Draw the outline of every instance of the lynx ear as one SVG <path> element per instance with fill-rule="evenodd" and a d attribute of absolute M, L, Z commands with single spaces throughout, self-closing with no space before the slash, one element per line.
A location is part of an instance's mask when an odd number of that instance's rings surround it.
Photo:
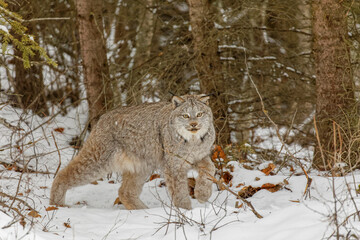
<path fill-rule="evenodd" d="M 172 100 L 173 107 L 174 109 L 181 105 L 181 104 L 185 102 L 186 101 L 182 98 L 177 96 L 173 96 L 171 102 Z"/>
<path fill-rule="evenodd" d="M 210 97 L 209 95 L 201 94 L 203 95 L 199 95 L 199 101 L 201 101 L 203 103 L 207 105 L 209 105 L 209 101 Z"/>

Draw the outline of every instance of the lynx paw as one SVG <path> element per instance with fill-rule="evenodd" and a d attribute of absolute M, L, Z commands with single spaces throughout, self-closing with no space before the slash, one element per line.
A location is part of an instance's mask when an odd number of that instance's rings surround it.
<path fill-rule="evenodd" d="M 210 197 L 212 193 L 211 183 L 206 185 L 201 185 L 203 186 L 196 185 L 194 193 L 196 199 L 201 203 L 203 203 L 207 201 Z"/>

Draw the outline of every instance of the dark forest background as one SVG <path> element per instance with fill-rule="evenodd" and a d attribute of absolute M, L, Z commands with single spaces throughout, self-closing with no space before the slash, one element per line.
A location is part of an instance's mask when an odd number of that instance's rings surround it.
<path fill-rule="evenodd" d="M 358 163 L 358 123 L 357 102 L 359 81 L 360 5 L 359 1 L 317 0 L 309 1 L 283 0 L 210 0 L 167 1 L 153 0 L 79 0 L 75 1 L 67 0 L 7 0 L 1 8 L 0 22 L 7 27 L 7 21 L 17 21 L 27 28 L 26 34 L 30 34 L 58 65 L 47 64 L 39 52 L 30 57 L 31 67 L 24 66 L 24 51 L 11 40 L 0 56 L 0 84 L 3 104 L 8 104 L 28 110 L 37 115 L 44 116 L 60 113 L 65 115 L 69 109 L 87 100 L 89 107 L 89 128 L 102 113 L 115 107 L 137 104 L 148 101 L 169 100 L 172 92 L 177 95 L 201 93 L 213 94 L 211 104 L 216 120 L 217 144 L 241 148 L 246 143 L 261 155 L 272 157 L 278 153 L 255 147 L 265 140 L 259 133 L 259 129 L 275 128 L 292 130 L 280 132 L 285 144 L 297 144 L 304 148 L 314 149 L 314 164 L 321 169 L 331 168 L 339 161 L 350 161 L 355 168 Z M 21 41 L 23 36 L 11 26 L 8 33 L 0 28 L 2 47 L 7 33 Z M 9 15 L 6 11 L 19 14 L 22 19 Z"/>

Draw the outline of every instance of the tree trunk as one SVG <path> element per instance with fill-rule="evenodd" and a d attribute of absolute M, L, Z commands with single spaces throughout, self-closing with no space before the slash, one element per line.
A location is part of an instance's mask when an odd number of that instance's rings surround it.
<path fill-rule="evenodd" d="M 107 109 L 111 107 L 112 95 L 106 52 L 105 42 L 103 37 L 102 4 L 102 0 L 76 0 L 76 5 L 79 30 L 80 47 L 84 70 L 84 84 L 86 89 L 89 108 L 89 116 L 90 124 L 95 125 L 99 118 Z"/>
<path fill-rule="evenodd" d="M 338 125 L 341 127 L 341 131 L 346 131 L 350 128 L 345 125 L 345 117 L 349 117 L 351 113 L 351 108 L 355 105 L 354 96 L 348 48 L 346 44 L 347 34 L 347 26 L 346 13 L 339 0 L 313 0 L 313 33 L 314 37 L 313 50 L 315 62 L 316 78 L 316 91 L 317 95 L 316 116 L 318 132 L 317 133 L 320 140 L 320 145 L 318 144 L 315 151 L 314 162 L 315 166 L 321 167 L 325 169 L 331 168 L 336 161 L 341 160 L 341 155 L 345 153 L 345 149 L 348 145 L 343 134 L 341 141 L 338 135 L 340 131 L 332 128 Z M 338 151 L 342 148 L 342 152 Z"/>
<path fill-rule="evenodd" d="M 219 57 L 217 39 L 215 35 L 215 31 L 214 24 L 211 20 L 211 16 L 209 2 L 208 0 L 188 0 L 191 29 L 193 37 L 194 48 L 196 57 L 195 60 L 195 65 L 200 81 L 200 87 L 202 92 L 211 94 L 214 93 L 215 97 L 210 102 L 210 106 L 212 109 L 214 114 L 215 126 L 217 134 L 217 143 L 221 145 L 230 143 L 230 130 L 227 113 L 228 103 L 223 82 L 222 68 Z"/>
<path fill-rule="evenodd" d="M 138 68 L 145 63 L 150 58 L 151 54 L 151 43 L 153 38 L 154 30 L 154 15 L 150 7 L 153 5 L 153 0 L 146 0 L 146 6 L 143 6 L 139 11 L 140 20 L 137 28 L 136 43 L 136 53 L 134 57 L 134 63 L 131 69 Z M 129 105 L 134 104 L 139 104 L 142 102 L 142 98 L 145 94 L 143 91 L 143 81 L 142 72 L 141 74 L 135 71 L 135 75 L 128 79 L 126 86 L 127 95 L 126 102 Z"/>

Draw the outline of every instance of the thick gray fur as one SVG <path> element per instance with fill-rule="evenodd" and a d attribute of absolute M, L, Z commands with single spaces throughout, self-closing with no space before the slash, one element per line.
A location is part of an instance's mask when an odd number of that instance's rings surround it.
<path fill-rule="evenodd" d="M 195 197 L 200 202 L 206 202 L 212 193 L 212 182 L 208 175 L 214 176 L 215 168 L 210 158 L 211 149 L 215 139 L 215 133 L 212 112 L 208 105 L 209 96 L 203 95 L 186 95 L 180 97 L 174 96 L 171 102 L 163 102 L 144 104 L 136 106 L 119 108 L 104 114 L 93 129 L 84 145 L 76 157 L 62 170 L 57 175 L 51 188 L 50 204 L 59 205 L 64 205 L 66 192 L 70 188 L 90 183 L 112 172 L 119 172 L 122 176 L 122 184 L 119 190 L 119 199 L 127 209 L 137 209 L 148 208 L 139 198 L 143 185 L 154 170 L 160 169 L 164 175 L 167 187 L 173 203 L 176 207 L 191 209 L 191 203 L 188 190 L 187 173 L 190 169 L 196 169 L 199 173 L 196 180 Z"/>

